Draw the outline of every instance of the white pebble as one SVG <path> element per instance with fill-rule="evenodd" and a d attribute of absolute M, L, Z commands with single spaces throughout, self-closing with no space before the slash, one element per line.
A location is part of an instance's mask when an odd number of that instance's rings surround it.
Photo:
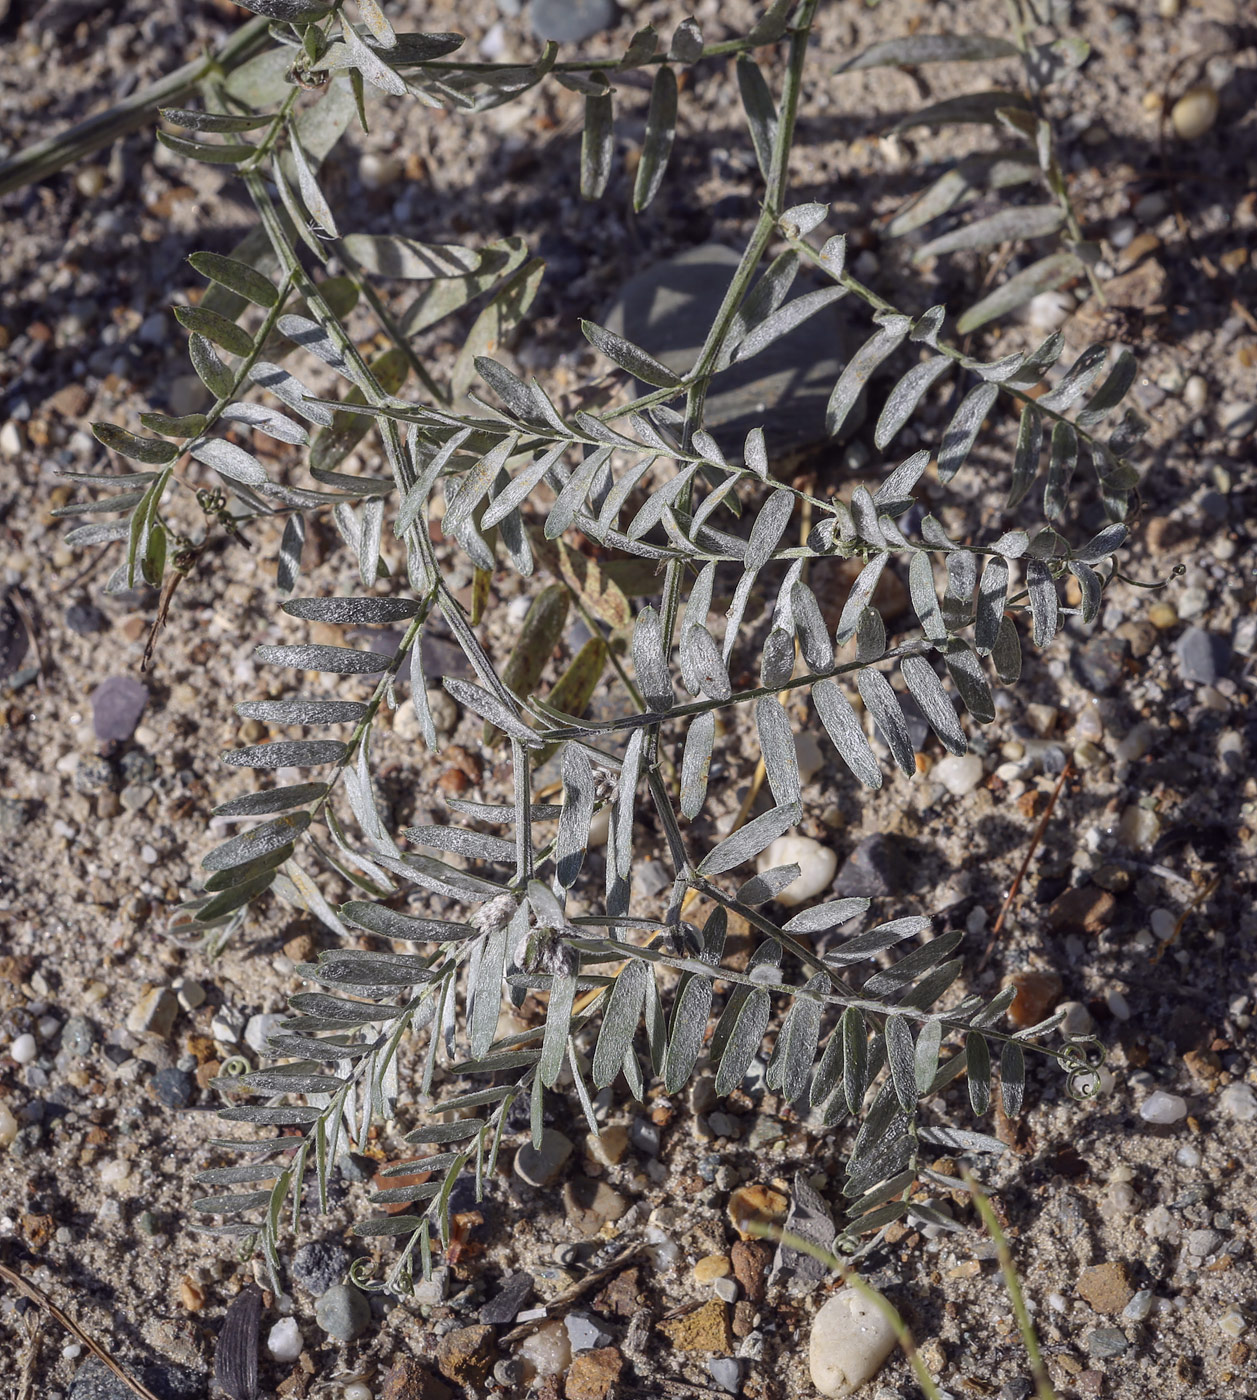
<path fill-rule="evenodd" d="M 7 1147 L 12 1143 L 18 1133 L 18 1124 L 12 1113 L 4 1103 L 0 1101 L 0 1146 Z"/>
<path fill-rule="evenodd" d="M 1123 1319 L 1134 1322 L 1142 1322 L 1149 1316 L 1154 1300 L 1154 1296 L 1151 1291 L 1146 1289 L 1137 1291 L 1123 1310 L 1122 1315 Z"/>
<path fill-rule="evenodd" d="M 558 1374 L 566 1370 L 571 1363 L 572 1351 L 566 1328 L 562 1321 L 555 1321 L 544 1325 L 520 1343 L 517 1354 L 524 1363 L 526 1380 Z"/>
<path fill-rule="evenodd" d="M 361 1382 L 355 1382 L 346 1386 L 342 1392 L 343 1400 L 374 1400 L 373 1392 L 369 1386 Z"/>
<path fill-rule="evenodd" d="M 117 1159 L 113 1159 L 104 1161 L 99 1169 L 100 1180 L 108 1184 L 114 1184 L 125 1180 L 130 1170 L 129 1165 L 124 1161 Z"/>
<path fill-rule="evenodd" d="M 962 797 L 973 791 L 982 781 L 984 774 L 982 759 L 974 754 L 960 756 L 950 755 L 934 765 L 930 774 L 932 780 L 938 782 L 956 797 Z"/>
<path fill-rule="evenodd" d="M 1152 909 L 1149 919 L 1151 929 L 1156 938 L 1163 942 L 1173 937 L 1178 921 L 1176 916 L 1169 910 L 1162 908 Z"/>
<path fill-rule="evenodd" d="M 303 1339 L 297 1322 L 292 1318 L 282 1318 L 271 1328 L 267 1338 L 267 1349 L 273 1359 L 279 1362 L 286 1363 L 296 1361 L 303 1350 Z"/>
<path fill-rule="evenodd" d="M 1237 1339 L 1242 1335 L 1246 1328 L 1245 1320 L 1241 1312 L 1232 1306 L 1217 1319 L 1219 1327 L 1231 1338 Z"/>
<path fill-rule="evenodd" d="M 801 783 L 806 786 L 823 766 L 825 761 L 825 756 L 817 740 L 811 733 L 801 732 L 794 735 L 794 742 Z"/>
<path fill-rule="evenodd" d="M 397 157 L 390 155 L 381 155 L 369 152 L 362 155 L 359 161 L 358 173 L 363 186 L 369 190 L 382 189 L 395 182 L 403 172 L 403 163 Z"/>
<path fill-rule="evenodd" d="M 1177 135 L 1184 140 L 1195 140 L 1212 128 L 1217 118 L 1219 106 L 1218 92 L 1209 84 L 1199 84 L 1189 89 L 1175 104 L 1171 113 L 1171 121 Z"/>
<path fill-rule="evenodd" d="M 786 907 L 793 907 L 822 893 L 829 885 L 837 870 L 837 856 L 831 849 L 810 838 L 797 835 L 785 835 L 774 840 L 758 858 L 757 867 L 761 872 L 776 867 L 797 863 L 801 873 L 777 895 L 777 901 Z"/>
<path fill-rule="evenodd" d="M 1049 333 L 1059 328 L 1068 318 L 1075 306 L 1074 298 L 1069 292 L 1058 290 L 1041 293 L 1031 299 L 1026 308 L 1025 318 L 1033 329 L 1046 333 Z"/>
<path fill-rule="evenodd" d="M 1218 1098 L 1218 1107 L 1224 1115 L 1236 1121 L 1247 1122 L 1257 1120 L 1257 1094 L 1251 1086 L 1245 1083 L 1237 1082 L 1225 1086 Z"/>
<path fill-rule="evenodd" d="M 9 1052 L 12 1059 L 19 1065 L 29 1064 L 36 1058 L 38 1051 L 34 1036 L 28 1033 L 16 1037 L 11 1044 Z"/>
<path fill-rule="evenodd" d="M 1195 413 L 1201 413 L 1208 403 L 1208 383 L 1199 373 L 1189 377 L 1183 389 L 1183 398 L 1188 407 Z"/>
<path fill-rule="evenodd" d="M 83 1348 L 77 1343 L 71 1342 L 64 1346 L 61 1353 L 64 1358 L 68 1360 L 76 1360 L 82 1353 Z"/>
<path fill-rule="evenodd" d="M 1106 993 L 1106 1005 L 1115 1018 L 1121 1021 L 1128 1021 L 1132 1015 L 1129 1003 L 1124 995 L 1120 990 L 1113 988 Z"/>
<path fill-rule="evenodd" d="M 876 1375 L 895 1346 L 895 1333 L 889 1321 L 873 1303 L 849 1287 L 832 1296 L 817 1313 L 812 1324 L 809 1345 L 809 1363 L 812 1382 L 822 1395 L 838 1400 L 851 1395 Z"/>
<path fill-rule="evenodd" d="M 1186 1144 L 1179 1148 L 1175 1155 L 1175 1159 L 1178 1164 L 1191 1169 L 1199 1167 L 1203 1160 L 1201 1152 L 1194 1145 Z"/>
<path fill-rule="evenodd" d="M 1139 1107 L 1139 1117 L 1148 1122 L 1161 1125 L 1175 1124 L 1187 1116 L 1187 1102 L 1181 1096 L 1169 1094 L 1162 1091 L 1154 1091 Z"/>

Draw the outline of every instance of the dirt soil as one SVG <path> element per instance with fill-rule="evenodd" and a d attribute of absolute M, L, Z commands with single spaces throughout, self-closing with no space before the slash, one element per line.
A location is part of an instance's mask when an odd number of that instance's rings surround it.
<path fill-rule="evenodd" d="M 1093 629 L 1072 620 L 971 740 L 983 771 L 969 784 L 930 739 L 916 780 L 858 789 L 801 701 L 790 717 L 822 743 L 800 830 L 846 858 L 875 832 L 888 838 L 877 918 L 924 912 L 968 933 L 965 989 L 992 993 L 1009 974 L 1095 1032 L 1108 1054 L 1100 1097 L 1077 1104 L 1051 1058 L 1034 1059 L 1023 1118 L 993 1124 L 1011 1151 L 979 1167 L 1005 1226 L 1059 1396 L 1257 1397 L 1253 1224 L 1257 1185 L 1255 832 L 1257 520 L 1257 49 L 1238 2 L 1086 3 L 1071 10 L 1094 55 L 1050 102 L 1075 203 L 1111 277 L 1142 267 L 1143 284 L 1100 316 L 1066 298 L 1070 344 L 1122 339 L 1141 356 L 1134 400 L 1150 420 L 1135 541 L 1122 566 L 1141 585 L 1114 584 Z M 137 677 L 155 596 L 99 593 L 114 563 L 68 549 L 50 509 L 80 498 L 57 473 L 114 469 L 86 426 L 177 402 L 196 388 L 169 305 L 200 284 L 185 256 L 230 248 L 251 225 L 249 205 L 226 173 L 156 150 L 151 129 L 0 203 L 0 548 L 5 594 L 0 749 L 0 1261 L 36 1285 L 161 1397 L 208 1396 L 225 1311 L 257 1274 L 226 1242 L 190 1230 L 194 1170 L 217 1164 L 214 1070 L 233 1054 L 258 1059 L 242 1028 L 302 987 L 292 969 L 331 936 L 288 905 L 264 903 L 216 959 L 167 937 L 170 910 L 195 890 L 200 857 L 228 832 L 207 813 L 250 781 L 216 762 L 221 749 L 262 737 L 233 713 L 236 701 L 287 693 L 288 679 L 254 664 L 256 644 L 311 638 L 273 606 L 277 527 L 211 551 L 177 594 L 133 734 L 102 749 L 94 733 L 91 693 L 109 677 Z M 835 1207 L 848 1134 L 823 1134 L 761 1084 L 713 1109 L 700 1091 L 635 1107 L 620 1084 L 606 1111 L 631 1137 L 615 1166 L 585 1156 L 580 1110 L 556 1100 L 553 1123 L 578 1149 L 556 1185 L 535 1190 L 510 1169 L 526 1132 L 511 1132 L 479 1222 L 442 1289 L 374 1301 L 372 1323 L 354 1343 L 338 1344 L 317 1325 L 310 1286 L 264 1297 L 260 1393 L 400 1400 L 448 1393 L 416 1376 L 402 1388 L 399 1357 L 434 1366 L 441 1339 L 473 1323 L 506 1274 L 528 1270 L 543 1303 L 628 1248 L 638 1274 L 555 1312 L 592 1315 L 621 1396 L 717 1396 L 727 1378 L 749 1400 L 808 1396 L 807 1329 L 833 1284 L 751 1300 L 740 1281 L 723 1344 L 686 1351 L 656 1325 L 674 1310 L 713 1298 L 707 1257 L 731 1253 L 730 1193 L 761 1182 L 789 1193 L 800 1169 Z M 619 284 L 663 257 L 707 241 L 741 246 L 755 219 L 758 181 L 730 64 L 720 60 L 688 74 L 673 164 L 656 206 L 635 217 L 624 167 L 640 150 L 647 94 L 633 74 L 624 86 L 613 184 L 596 206 L 578 199 L 580 98 L 552 83 L 480 119 L 381 104 L 370 138 L 351 131 L 328 192 L 357 228 L 455 242 L 521 234 L 550 269 L 513 361 L 563 393 L 596 365 L 575 318 L 601 314 Z M 905 111 L 991 82 L 986 65 L 832 74 L 869 43 L 917 29 L 1006 32 L 1003 6 L 884 0 L 874 8 L 822 3 L 793 158 L 794 195 L 828 202 L 867 283 L 909 309 L 972 303 L 1005 253 L 914 262 L 885 224 L 909 193 L 979 138 L 922 128 L 881 136 Z M 140 88 L 225 35 L 243 13 L 227 4 L 0 0 L 0 142 L 10 153 Z M 969 1203 L 940 1198 L 962 1228 L 897 1225 L 867 1263 L 866 1275 L 899 1305 L 946 1395 L 1026 1397 L 1030 1374 L 992 1248 Z M 509 773 L 471 714 L 452 714 L 455 753 L 429 757 L 403 712 L 377 727 L 373 753 L 395 825 L 448 818 L 442 793 L 509 801 Z M 46 1312 L 0 1281 L 0 1395 L 56 1400 L 127 1395 Z M 529 57 L 536 46 L 517 4 L 393 4 L 398 28 L 456 29 L 487 57 Z M 952 532 L 988 526 L 1001 511 L 1005 470 L 992 450 L 949 489 L 927 476 L 922 493 Z M 386 1264 L 389 1249 L 350 1236 L 373 1164 L 362 1157 L 335 1178 L 329 1214 L 304 1216 L 294 1241 L 336 1241 Z M 726 735 L 706 828 L 714 840 L 741 806 L 759 755 L 745 715 Z M 331 528 L 317 528 L 307 543 L 302 593 L 352 593 L 357 565 Z M 566 1376 L 512 1382 L 509 1365 L 455 1393 L 578 1397 L 608 1392 L 586 1361 Z M 559 1187 L 577 1174 L 604 1178 L 630 1205 L 586 1242 Z M 875 474 L 870 422 L 853 443 L 819 452 L 804 467 L 828 491 Z M 1217 124 L 1188 145 L 1162 121 L 1164 103 L 1200 80 L 1221 92 Z M 526 587 L 503 570 L 483 637 L 499 660 L 509 651 Z M 696 12 L 708 42 L 745 31 L 755 16 L 744 0 L 703 0 Z M 399 1123 L 363 1148 L 394 1159 L 420 1111 L 405 1059 Z M 860 1393 L 886 1400 L 920 1393 L 898 1355 Z M 272 1360 L 265 1339 L 286 1314 L 301 1327 L 300 1358 Z M 1027 344 L 1035 328 L 1018 322 L 974 342 L 992 355 Z M 668 2 L 625 6 L 667 36 L 686 11 Z M 990 932 L 1048 808 L 1051 813 L 998 938 Z M 962 1086 L 929 1110 L 934 1120 L 974 1126 Z M 179 997 L 172 1021 L 144 1024 L 162 987 Z M 1164 1125 L 1139 1114 L 1156 1092 L 1173 1095 Z M 622 51 L 629 19 L 586 51 Z M 662 913 L 665 890 L 636 895 L 640 913 Z M 447 553 L 452 586 L 469 586 L 467 561 Z M 496 1365 L 512 1352 L 500 1325 L 487 1353 Z M 424 349 L 437 362 L 456 347 L 434 334 Z M 449 650 L 431 658 L 433 679 L 455 664 Z M 641 861 L 667 854 L 644 830 Z M 625 704 L 612 679 L 598 704 Z"/>

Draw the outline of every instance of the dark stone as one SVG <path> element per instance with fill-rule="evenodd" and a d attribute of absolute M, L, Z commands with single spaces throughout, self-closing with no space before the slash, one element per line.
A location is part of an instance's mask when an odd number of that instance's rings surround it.
<path fill-rule="evenodd" d="M 134 1374 L 161 1400 L 201 1400 L 209 1392 L 208 1376 L 184 1366 L 169 1363 L 137 1368 L 130 1366 L 124 1358 L 120 1363 Z M 67 1394 L 67 1400 L 135 1400 L 135 1392 L 95 1357 L 91 1357 L 78 1368 Z"/>
<path fill-rule="evenodd" d="M 299 1248 L 293 1258 L 291 1272 L 293 1279 L 316 1297 L 320 1297 L 335 1285 L 341 1283 L 349 1268 L 350 1258 L 348 1250 L 342 1245 L 333 1241 L 312 1241 Z"/>
<path fill-rule="evenodd" d="M 107 760 L 94 756 L 90 756 L 81 760 L 75 770 L 73 784 L 76 791 L 86 794 L 112 789 L 116 784 L 116 776 L 112 767 Z"/>
<path fill-rule="evenodd" d="M 1127 659 L 1131 650 L 1128 639 L 1109 633 L 1101 632 L 1094 635 L 1082 646 L 1074 651 L 1072 659 L 1076 677 L 1087 690 L 1095 694 L 1109 694 L 1117 690 L 1125 676 Z"/>
<path fill-rule="evenodd" d="M 1174 647 L 1183 679 L 1194 684 L 1212 685 L 1229 671 L 1231 662 L 1231 647 L 1228 639 L 1200 628 L 1193 627 L 1186 630 L 1177 640 Z"/>
<path fill-rule="evenodd" d="M 826 439 L 825 410 L 831 390 L 861 338 L 850 333 L 842 311 L 830 305 L 751 358 L 720 373 L 713 382 L 705 407 L 705 423 L 730 458 L 740 458 L 746 432 L 762 426 L 770 452 L 802 447 Z M 691 371 L 739 262 L 739 255 L 723 245 L 709 243 L 654 266 L 630 279 L 605 317 L 608 328 L 634 342 L 679 374 Z M 856 430 L 863 415 L 859 403 L 844 425 L 844 436 Z M 793 297 L 817 287 L 801 275 L 790 290 Z"/>
<path fill-rule="evenodd" d="M 905 861 L 899 843 L 892 837 L 877 833 L 861 841 L 848 857 L 839 871 L 833 886 L 835 893 L 844 897 L 876 898 L 887 896 L 902 890 L 906 879 Z"/>
<path fill-rule="evenodd" d="M 65 613 L 65 623 L 69 630 L 80 636 L 87 636 L 107 631 L 109 624 L 108 619 L 100 609 L 91 603 L 77 603 L 69 606 Z"/>
<path fill-rule="evenodd" d="M 157 765 L 152 755 L 141 749 L 134 749 L 124 753 L 119 761 L 120 771 L 125 782 L 130 783 L 150 783 L 156 775 Z"/>
<path fill-rule="evenodd" d="M 365 1183 L 371 1181 L 378 1167 L 377 1163 L 372 1159 L 356 1153 L 349 1152 L 337 1159 L 336 1167 L 344 1180 L 354 1183 Z"/>
<path fill-rule="evenodd" d="M 151 1083 L 153 1094 L 165 1107 L 174 1110 L 187 1108 L 194 1101 L 196 1090 L 196 1082 L 192 1074 L 175 1068 L 161 1069 L 154 1074 Z"/>
<path fill-rule="evenodd" d="M 149 689 L 131 676 L 113 676 L 104 681 L 92 692 L 93 726 L 97 740 L 102 743 L 129 739 L 137 726 L 149 699 Z"/>
<path fill-rule="evenodd" d="M 1127 1351 L 1129 1343 L 1124 1333 L 1119 1328 L 1098 1328 L 1090 1332 L 1086 1338 L 1087 1351 L 1093 1359 L 1106 1359 L 1120 1356 Z"/>
<path fill-rule="evenodd" d="M 521 1271 L 506 1276 L 498 1293 L 481 1307 L 478 1315 L 480 1323 L 504 1327 L 513 1323 L 516 1316 L 529 1302 L 534 1292 L 534 1278 L 526 1272 Z"/>
<path fill-rule="evenodd" d="M 999 1400 L 1028 1400 L 1034 1389 L 1032 1381 L 1025 1377 L 1018 1377 L 1005 1383 L 999 1393 Z"/>
<path fill-rule="evenodd" d="M 824 1250 L 832 1249 L 836 1233 L 831 1213 L 823 1199 L 809 1182 L 807 1173 L 801 1170 L 795 1173 L 790 1209 L 784 1228 L 786 1232 L 794 1234 Z M 793 1291 L 809 1291 L 831 1275 L 828 1266 L 810 1255 L 778 1245 L 770 1276 L 771 1282 L 783 1282 Z"/>
<path fill-rule="evenodd" d="M 533 0 L 530 10 L 530 22 L 534 33 L 539 39 L 560 42 L 579 42 L 615 25 L 617 18 L 617 9 L 614 0 Z"/>

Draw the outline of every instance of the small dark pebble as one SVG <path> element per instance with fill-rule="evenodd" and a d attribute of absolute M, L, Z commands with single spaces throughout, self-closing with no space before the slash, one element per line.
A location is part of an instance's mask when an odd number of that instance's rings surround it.
<path fill-rule="evenodd" d="M 172 1109 L 182 1109 L 188 1107 L 194 1100 L 196 1089 L 196 1081 L 191 1074 L 176 1068 L 168 1068 L 157 1071 L 154 1075 L 151 1082 L 153 1094 L 165 1107 Z"/>
<path fill-rule="evenodd" d="M 837 875 L 833 887 L 836 894 L 845 897 L 876 898 L 886 896 L 900 891 L 905 881 L 905 864 L 901 848 L 894 838 L 879 833 L 862 840 L 847 858 Z"/>
<path fill-rule="evenodd" d="M 320 1297 L 334 1286 L 342 1282 L 349 1268 L 350 1258 L 348 1250 L 342 1245 L 333 1241 L 311 1241 L 297 1250 L 292 1260 L 291 1271 L 292 1278 L 314 1296 Z"/>
<path fill-rule="evenodd" d="M 1105 1359 L 1119 1356 L 1125 1353 L 1129 1345 L 1127 1338 L 1121 1330 L 1116 1328 L 1098 1328 L 1087 1334 L 1086 1341 L 1088 1353 L 1093 1359 Z"/>
<path fill-rule="evenodd" d="M 534 1293 L 534 1279 L 528 1272 L 521 1271 L 506 1276 L 497 1294 L 482 1306 L 478 1313 L 480 1323 L 499 1326 L 512 1324 L 516 1316 L 528 1303 Z"/>
<path fill-rule="evenodd" d="M 1033 1382 L 1027 1377 L 1018 1377 L 1004 1383 L 999 1392 L 999 1400 L 1027 1400 L 1033 1391 Z"/>
<path fill-rule="evenodd" d="M 156 775 L 157 769 L 156 761 L 152 755 L 142 749 L 133 749 L 124 753 L 119 761 L 119 766 L 123 779 L 128 783 L 150 783 Z"/>
<path fill-rule="evenodd" d="M 1177 640 L 1174 648 L 1183 678 L 1193 684 L 1213 685 L 1230 670 L 1231 648 L 1228 638 L 1194 627 L 1186 630 Z"/>
<path fill-rule="evenodd" d="M 75 770 L 73 784 L 76 791 L 86 794 L 109 790 L 116 786 L 116 776 L 112 767 L 107 760 L 94 756 L 88 756 L 80 760 Z"/>
<path fill-rule="evenodd" d="M 1077 679 L 1090 693 L 1103 695 L 1115 692 L 1124 678 L 1126 661 L 1130 651 L 1128 639 L 1107 633 L 1097 633 L 1073 653 L 1073 665 Z"/>
<path fill-rule="evenodd" d="M 86 636 L 103 632 L 109 627 L 107 616 L 92 603 L 76 603 L 67 608 L 65 614 L 65 622 L 69 630 L 80 636 Z"/>
<path fill-rule="evenodd" d="M 131 676 L 113 676 L 105 680 L 92 692 L 93 726 L 98 742 L 105 743 L 129 739 L 138 725 L 149 698 L 148 688 Z"/>

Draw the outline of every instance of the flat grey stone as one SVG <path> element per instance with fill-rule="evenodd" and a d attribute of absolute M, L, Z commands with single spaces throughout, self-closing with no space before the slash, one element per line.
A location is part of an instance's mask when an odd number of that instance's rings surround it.
<path fill-rule="evenodd" d="M 798 1171 L 794 1177 L 790 1209 L 784 1228 L 786 1232 L 796 1235 L 824 1250 L 832 1249 L 836 1233 L 829 1207 L 810 1183 L 806 1172 Z M 828 1267 L 814 1257 L 778 1244 L 770 1275 L 770 1281 L 784 1283 L 792 1293 L 809 1292 L 831 1275 Z"/>
<path fill-rule="evenodd" d="M 534 1280 L 531 1274 L 520 1270 L 505 1277 L 497 1294 L 481 1307 L 478 1317 L 481 1324 L 496 1325 L 508 1325 L 514 1322 L 516 1315 L 529 1303 L 534 1291 Z"/>
<path fill-rule="evenodd" d="M 102 743 L 129 739 L 134 732 L 149 699 L 149 689 L 131 676 L 114 676 L 105 680 L 92 692 L 93 726 L 97 740 Z"/>
<path fill-rule="evenodd" d="M 740 459 L 746 432 L 762 426 L 770 453 L 795 449 L 825 440 L 825 409 L 831 392 L 845 364 L 865 336 L 848 323 L 841 303 L 825 308 L 752 358 L 724 370 L 713 379 L 704 410 L 704 421 L 730 459 Z M 740 259 L 738 253 L 720 244 L 709 244 L 688 250 L 631 278 L 604 319 L 607 327 L 649 352 L 676 373 L 692 369 Z M 846 420 L 842 437 L 854 433 L 863 417 L 862 399 Z M 790 290 L 791 299 L 820 285 L 799 274 Z"/>
<path fill-rule="evenodd" d="M 905 881 L 905 864 L 902 851 L 893 837 L 878 833 L 861 841 L 843 864 L 834 882 L 834 893 L 846 897 L 875 898 L 889 895 L 902 888 Z"/>
<path fill-rule="evenodd" d="M 1183 679 L 1196 684 L 1213 685 L 1229 671 L 1231 660 L 1231 647 L 1227 638 L 1198 627 L 1192 627 L 1183 632 L 1174 645 Z"/>
<path fill-rule="evenodd" d="M 315 1310 L 315 1316 L 318 1326 L 333 1339 L 344 1342 L 352 1341 L 364 1331 L 370 1322 L 371 1314 L 370 1305 L 365 1295 L 352 1284 L 337 1284 L 326 1291 L 320 1298 Z"/>
<path fill-rule="evenodd" d="M 530 1140 L 518 1149 L 514 1162 L 514 1173 L 527 1184 L 540 1188 L 552 1185 L 558 1178 L 573 1152 L 573 1145 L 567 1137 L 555 1129 L 543 1129 L 540 1148 L 535 1148 Z"/>
<path fill-rule="evenodd" d="M 560 42 L 580 42 L 614 25 L 617 19 L 617 10 L 614 0 L 533 0 L 529 18 L 534 33 L 539 39 Z"/>

